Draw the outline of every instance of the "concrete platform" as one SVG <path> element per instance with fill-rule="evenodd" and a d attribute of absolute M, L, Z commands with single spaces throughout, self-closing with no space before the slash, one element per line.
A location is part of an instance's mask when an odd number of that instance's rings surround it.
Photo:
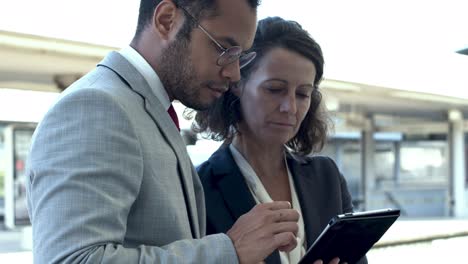
<path fill-rule="evenodd" d="M 376 245 L 376 248 L 395 245 L 426 242 L 438 239 L 444 239 L 458 237 L 468 236 L 468 219 L 400 219 L 402 220 L 397 220 Z"/>

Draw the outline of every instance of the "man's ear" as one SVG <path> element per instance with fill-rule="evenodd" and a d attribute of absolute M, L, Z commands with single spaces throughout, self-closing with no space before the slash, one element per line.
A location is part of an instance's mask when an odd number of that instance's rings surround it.
<path fill-rule="evenodd" d="M 156 7 L 153 16 L 153 26 L 155 31 L 159 34 L 162 39 L 168 40 L 171 36 L 175 36 L 175 34 L 178 29 L 177 25 L 179 13 L 177 12 L 177 8 L 172 1 L 162 0 Z"/>

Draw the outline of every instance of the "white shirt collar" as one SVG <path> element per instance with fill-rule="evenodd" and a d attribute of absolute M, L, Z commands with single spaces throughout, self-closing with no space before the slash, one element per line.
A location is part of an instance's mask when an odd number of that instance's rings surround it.
<path fill-rule="evenodd" d="M 145 79 L 163 106 L 166 110 L 171 106 L 171 102 L 167 93 L 162 83 L 157 74 L 147 61 L 143 57 L 140 53 L 130 46 L 126 46 L 118 52 L 127 59 L 138 71 Z"/>
<path fill-rule="evenodd" d="M 229 147 L 233 157 L 243 176 L 257 204 L 262 203 L 273 202 L 273 201 L 258 176 L 248 162 L 239 151 L 235 148 L 233 144 L 230 144 Z M 306 251 L 305 246 L 305 231 L 304 220 L 302 217 L 302 212 L 292 175 L 285 158 L 284 162 L 286 163 L 292 200 L 292 207 L 298 211 L 301 216 L 298 222 L 299 228 L 297 236 L 299 246 L 288 253 L 284 252 L 280 252 L 280 258 L 282 264 L 298 263 L 300 259 L 304 256 Z"/>

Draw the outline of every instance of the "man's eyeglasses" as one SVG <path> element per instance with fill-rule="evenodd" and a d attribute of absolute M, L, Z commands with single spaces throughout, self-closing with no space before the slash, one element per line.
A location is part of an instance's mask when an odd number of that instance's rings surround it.
<path fill-rule="evenodd" d="M 242 68 L 248 64 L 253 61 L 256 56 L 256 52 L 252 52 L 242 53 L 242 47 L 238 46 L 234 46 L 227 48 L 225 48 L 217 41 L 212 36 L 204 27 L 202 27 L 195 17 L 190 14 L 186 9 L 179 5 L 177 7 L 184 11 L 185 14 L 196 23 L 199 29 L 206 34 L 215 45 L 221 50 L 221 54 L 219 56 L 217 60 L 217 66 L 225 66 L 239 60 L 239 67 Z"/>

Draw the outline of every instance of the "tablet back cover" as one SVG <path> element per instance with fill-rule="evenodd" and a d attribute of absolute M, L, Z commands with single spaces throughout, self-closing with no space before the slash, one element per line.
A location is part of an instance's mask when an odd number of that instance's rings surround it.
<path fill-rule="evenodd" d="M 362 215 L 345 217 L 336 217 L 331 220 L 327 229 L 309 249 L 304 257 L 299 263 L 304 264 L 312 263 L 318 259 L 322 259 L 324 263 L 327 263 L 335 257 L 339 257 L 341 262 L 346 262 L 350 264 L 355 263 L 361 259 L 383 235 L 399 216 L 399 210 L 392 210 L 391 214 L 387 213 L 383 215 L 376 214 L 374 215 Z"/>

